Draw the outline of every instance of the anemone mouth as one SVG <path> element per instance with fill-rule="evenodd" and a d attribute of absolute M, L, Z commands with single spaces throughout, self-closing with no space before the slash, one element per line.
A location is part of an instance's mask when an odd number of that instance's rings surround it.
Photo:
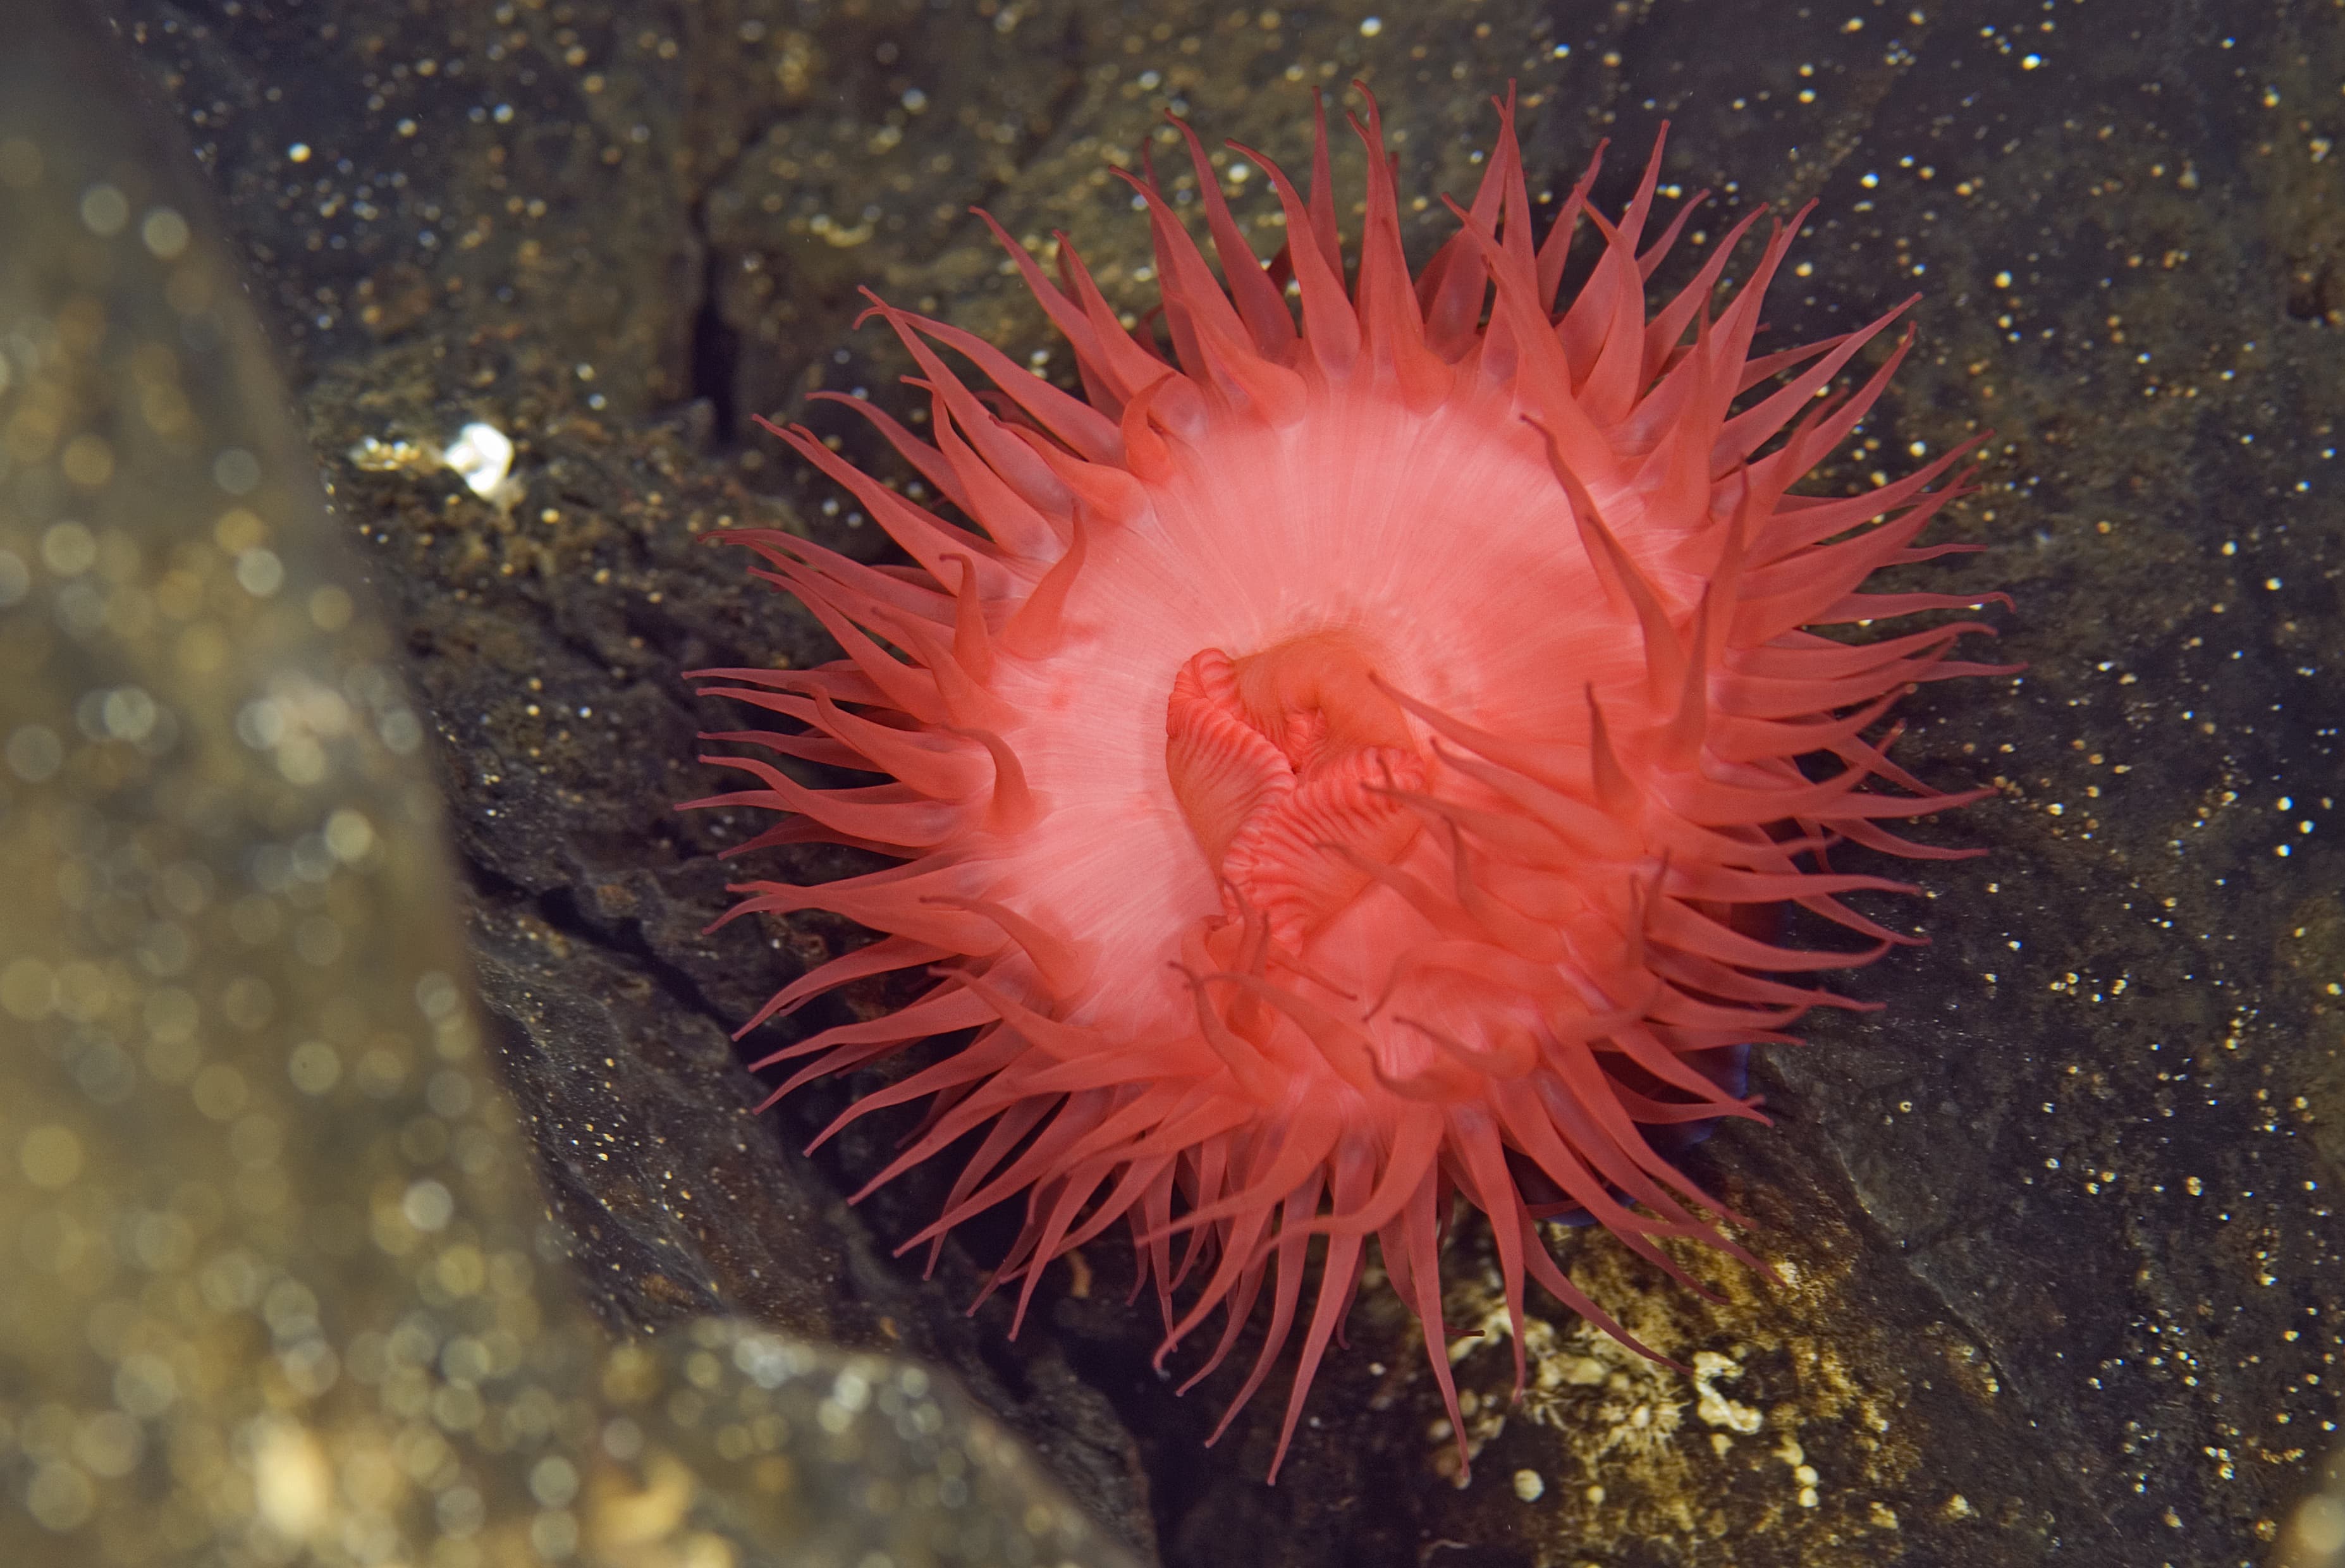
<path fill-rule="evenodd" d="M 935 983 L 905 1007 L 797 1039 L 756 1064 L 792 1067 L 774 1096 L 945 1032 L 974 1030 L 969 1044 L 860 1099 L 823 1134 L 882 1107 L 927 1102 L 929 1114 L 872 1186 L 980 1134 L 921 1247 L 1000 1200 L 1023 1196 L 1026 1222 L 992 1278 L 1029 1302 L 1050 1260 L 1123 1223 L 1167 1326 L 1160 1361 L 1217 1311 L 1224 1319 L 1195 1377 L 1223 1364 L 1265 1291 L 1270 1329 L 1223 1426 L 1300 1336 L 1273 1475 L 1376 1244 L 1393 1289 L 1425 1323 L 1429 1365 L 1465 1445 L 1442 1335 L 1437 1241 L 1454 1195 L 1487 1215 L 1518 1333 L 1528 1280 L 1634 1347 L 1556 1264 L 1539 1222 L 1574 1210 L 1681 1281 L 1661 1241 L 1694 1237 L 1751 1261 L 1703 1213 L 1736 1221 L 1674 1163 L 1693 1131 L 1721 1116 L 1757 1116 L 1740 1063 L 1814 1005 L 1851 1005 L 1796 977 L 1865 962 L 1903 937 L 1843 901 L 1906 885 L 1830 867 L 1837 843 L 1945 859 L 1883 828 L 1977 798 L 1932 790 L 1891 759 L 1883 715 L 1912 682 L 2003 670 L 1949 657 L 1974 621 L 1844 644 L 1806 627 L 1980 606 L 1981 596 L 1863 591 L 1873 571 L 1965 548 L 1914 542 L 1963 484 L 1943 482 L 1969 447 L 1856 498 L 1792 491 L 1873 406 L 1911 340 L 1852 392 L 1832 384 L 1897 313 L 1822 343 L 1754 356 L 1759 305 L 1799 223 L 1777 228 L 1730 299 L 1717 287 L 1756 213 L 1725 236 L 1685 289 L 1649 312 L 1644 284 L 1697 201 L 1647 247 L 1660 148 L 1617 220 L 1587 207 L 1592 168 L 1538 239 L 1508 99 L 1483 182 L 1450 242 L 1412 276 L 1373 98 L 1368 101 L 1366 218 L 1348 288 L 1320 120 L 1308 196 L 1265 158 L 1290 243 L 1267 265 L 1244 244 L 1202 145 L 1184 125 L 1221 278 L 1145 178 L 1170 353 L 1125 328 L 1062 237 L 1057 284 L 997 225 L 1010 259 L 1073 351 L 1083 396 L 1052 387 L 969 332 L 874 302 L 919 363 L 933 439 L 854 402 L 941 498 L 933 511 L 851 466 L 803 427 L 777 433 L 862 502 L 911 563 L 874 568 L 778 530 L 727 533 L 836 636 L 843 657 L 815 669 L 696 671 L 707 687 L 791 726 L 716 735 L 751 787 L 692 804 L 764 807 L 784 820 L 734 854 L 809 839 L 865 847 L 899 863 L 820 886 L 751 881 L 726 919 L 827 909 L 882 934 L 789 982 L 742 1033 L 858 978 L 924 970 Z M 1792 902 L 1857 933 L 1867 952 L 1795 950 L 1751 916 Z M 887 783 L 816 790 L 780 765 L 790 759 L 859 769 Z M 1563 298 L 1564 256 L 1584 217 L 1599 242 L 1587 281 Z M 959 354 L 997 389 L 980 398 L 939 351 Z"/>
<path fill-rule="evenodd" d="M 1396 862 L 1421 828 L 1402 797 L 1426 787 L 1426 768 L 1404 711 L 1374 685 L 1372 663 L 1355 633 L 1309 633 L 1240 658 L 1209 648 L 1183 664 L 1167 703 L 1165 764 L 1172 792 L 1223 896 L 1223 920 L 1243 922 L 1258 911 L 1269 937 L 1298 960 L 1305 942 L 1375 882 L 1377 868 Z"/>

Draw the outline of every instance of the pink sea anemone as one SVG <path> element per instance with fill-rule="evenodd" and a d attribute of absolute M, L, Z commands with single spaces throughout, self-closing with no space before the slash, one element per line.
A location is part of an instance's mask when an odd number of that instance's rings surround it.
<path fill-rule="evenodd" d="M 1538 1221 L 1579 1209 L 1653 1266 L 1685 1278 L 1659 1240 L 1695 1237 L 1744 1257 L 1690 1206 L 1729 1217 L 1668 1157 L 1691 1125 L 1757 1114 L 1725 1060 L 1837 996 L 1781 977 L 1863 963 L 1904 938 L 1847 907 L 1840 895 L 1904 885 L 1824 865 L 1834 843 L 1947 859 L 1882 829 L 1987 792 L 1934 793 L 1892 760 L 1876 726 L 1911 683 L 1985 669 L 1945 657 L 1969 621 L 1852 643 L 1802 629 L 1980 605 L 1977 596 L 1861 590 L 1874 571 L 1970 547 L 1915 545 L 1963 452 L 1854 497 L 1790 493 L 1873 405 L 1911 337 L 1851 396 L 1829 389 L 1897 313 L 1809 346 L 1753 355 L 1761 302 L 1799 224 L 1775 227 L 1730 299 L 1720 283 L 1756 212 L 1726 234 L 1689 284 L 1649 315 L 1644 287 L 1695 204 L 1645 249 L 1660 151 L 1617 222 L 1588 207 L 1592 165 L 1537 243 L 1509 97 L 1480 188 L 1454 238 L 1412 278 L 1375 103 L 1367 101 L 1365 227 L 1348 290 L 1320 117 L 1310 196 L 1244 147 L 1277 191 L 1288 243 L 1267 266 L 1252 251 L 1186 126 L 1219 280 L 1152 177 L 1132 181 L 1150 210 L 1164 332 L 1128 329 L 1061 236 L 1056 283 L 997 225 L 995 233 L 1073 352 L 1084 396 L 1051 385 L 966 330 L 874 303 L 919 364 L 932 438 L 854 401 L 959 521 L 850 466 L 803 427 L 777 433 L 867 508 L 910 564 L 868 566 L 778 529 L 728 532 L 834 636 L 846 657 L 814 669 L 702 669 L 695 677 L 793 726 L 707 738 L 888 781 L 815 789 L 758 755 L 712 756 L 756 786 L 693 804 L 769 808 L 786 820 L 732 853 L 813 840 L 863 848 L 900 863 L 817 886 L 752 881 L 727 917 L 828 910 L 883 933 L 793 980 L 747 1029 L 857 979 L 913 969 L 935 983 L 893 1014 L 833 1026 L 764 1058 L 798 1064 L 778 1095 L 940 1034 L 975 1033 L 839 1117 L 925 1099 L 929 1115 L 873 1186 L 981 1132 L 924 1242 L 1020 1194 L 1026 1223 L 993 1278 L 1028 1303 L 1047 1262 L 1124 1221 L 1166 1319 L 1162 1359 L 1217 1309 L 1224 1321 L 1197 1378 L 1223 1360 L 1268 1284 L 1268 1337 L 1229 1410 L 1247 1401 L 1294 1336 L 1314 1239 L 1321 1261 L 1272 1475 L 1376 1243 L 1391 1286 L 1423 1322 L 1431 1369 L 1457 1418 L 1442 1327 L 1437 1241 L 1456 1194 L 1487 1215 L 1517 1328 L 1529 1278 L 1612 1334 L 1623 1331 L 1557 1267 Z M 1791 902 L 1862 935 L 1861 951 L 1788 949 L 1754 913 Z M 1569 241 L 1583 219 L 1597 239 L 1592 270 L 1558 311 Z M 991 381 L 981 396 L 940 350 Z"/>

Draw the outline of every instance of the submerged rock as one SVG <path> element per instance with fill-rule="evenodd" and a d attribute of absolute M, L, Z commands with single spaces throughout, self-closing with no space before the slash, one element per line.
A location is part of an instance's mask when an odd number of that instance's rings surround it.
<path fill-rule="evenodd" d="M 2335 829 L 2340 540 L 2340 38 L 2277 5 L 2225 14 L 2064 5 L 2018 22 L 1985 5 L 1318 7 L 736 0 L 673 9 L 634 4 L 245 5 L 200 22 L 166 0 L 123 0 L 127 36 L 203 148 L 275 331 L 291 347 L 311 442 L 398 631 L 383 649 L 420 694 L 499 1060 L 594 1309 L 626 1325 L 681 1324 L 718 1309 L 858 1347 L 901 1346 L 947 1365 L 1120 1536 L 1180 1563 L 1528 1563 L 2252 1564 L 2333 1446 L 2344 1300 L 2331 1197 L 2345 1157 L 2345 879 Z M 1598 137 L 1617 138 L 1600 199 L 1616 200 L 1661 116 L 1674 121 L 1664 186 L 1720 195 L 1688 228 L 1688 267 L 1751 205 L 1818 202 L 1770 316 L 1782 341 L 1810 341 L 1920 290 L 1921 350 L 1828 482 L 1850 492 L 1992 426 L 1986 486 L 1945 528 L 1995 550 L 1969 580 L 2018 590 L 2005 648 L 2033 667 L 1997 689 L 1924 691 L 1903 749 L 1918 772 L 2003 791 L 1942 834 L 1992 856 L 1925 871 L 1932 948 L 1893 955 L 1847 982 L 1883 1013 L 1807 1020 L 1808 1047 L 1757 1054 L 1774 1128 L 1728 1127 L 1693 1156 L 1788 1283 L 1717 1274 L 1720 1307 L 1679 1293 L 1595 1236 L 1572 1242 L 1582 1282 L 1695 1377 L 1616 1363 L 1558 1309 L 1534 1318 L 1532 1397 L 1513 1407 L 1469 1226 L 1452 1241 L 1454 1351 L 1478 1459 L 1463 1492 L 1437 1467 L 1449 1441 L 1402 1321 L 1365 1305 L 1273 1492 L 1260 1420 L 1202 1452 L 1216 1388 L 1178 1403 L 1148 1368 L 1157 1325 L 1125 1307 L 1113 1248 L 1056 1274 L 1014 1346 L 995 1307 L 962 1316 L 990 1258 L 983 1235 L 947 1249 L 933 1284 L 885 1254 L 935 1210 L 935 1181 L 845 1207 L 902 1127 L 868 1125 L 811 1160 L 796 1152 L 841 1102 L 816 1087 L 766 1118 L 726 1034 L 782 976 L 853 937 L 821 919 L 699 934 L 726 901 L 711 855 L 746 828 L 666 808 L 703 792 L 681 668 L 824 657 L 819 633 L 695 541 L 737 523 L 788 526 L 868 555 L 875 535 L 749 433 L 749 412 L 796 414 L 815 385 L 890 397 L 888 350 L 848 331 L 860 280 L 1030 352 L 1050 345 L 964 206 L 981 199 L 1021 239 L 1064 227 L 1137 317 L 1146 229 L 1108 181 L 1172 107 L 1294 165 L 1312 87 L 1364 75 L 1381 95 L 1409 188 L 1470 191 L 1494 87 L 1521 80 L 1528 163 L 1564 188 Z M 482 495 L 438 455 L 474 420 L 513 439 L 510 491 Z M 93 532 L 86 566 L 13 636 L 63 648 L 105 579 Z M 374 1029 L 421 1032 L 408 992 L 335 1047 L 359 1084 Z M 88 740 L 68 701 L 25 719 L 76 753 L 137 745 Z M 225 582 L 251 544 L 241 529 L 200 548 Z M 845 861 L 774 857 L 764 873 L 823 875 Z M 422 1178 L 393 1141 L 386 1193 Z"/>

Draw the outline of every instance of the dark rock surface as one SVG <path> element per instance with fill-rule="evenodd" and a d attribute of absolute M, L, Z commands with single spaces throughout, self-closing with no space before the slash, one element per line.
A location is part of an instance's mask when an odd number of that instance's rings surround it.
<path fill-rule="evenodd" d="M 512 1084 L 605 1316 L 651 1325 L 720 1306 L 846 1344 L 901 1346 L 950 1365 L 1119 1532 L 1171 1563 L 2249 1564 L 2334 1440 L 2340 1290 L 2330 1197 L 2345 1156 L 2345 872 L 2336 847 L 2340 535 L 2345 24 L 2326 5 L 1506 4 L 1322 8 L 753 0 L 122 4 L 127 36 L 205 151 L 300 378 L 315 449 L 405 635 L 469 878 L 472 943 Z M 1541 1397 L 1508 1414 L 1505 1355 L 1458 1346 L 1479 1453 L 1470 1490 L 1440 1474 L 1430 1386 L 1390 1304 L 1365 1304 L 1276 1490 L 1261 1488 L 1268 1420 L 1201 1453 L 1218 1380 L 1177 1404 L 1146 1370 L 1153 1322 L 1123 1308 L 1112 1249 L 1009 1344 L 998 1306 L 962 1318 L 992 1237 L 949 1247 L 933 1283 L 885 1255 L 929 1213 L 941 1185 L 922 1176 L 849 1212 L 839 1199 L 885 1158 L 887 1128 L 798 1156 L 845 1092 L 812 1089 L 763 1121 L 726 1028 L 843 932 L 819 921 L 698 934 L 725 901 L 711 853 L 747 824 L 668 809 L 707 789 L 680 668 L 816 655 L 812 627 L 697 536 L 778 519 L 850 550 L 879 545 L 746 418 L 797 415 L 816 386 L 889 392 L 898 364 L 852 321 L 860 282 L 1028 350 L 1049 342 L 962 207 L 982 200 L 1019 236 L 1062 229 L 1135 306 L 1144 229 L 1105 178 L 1168 107 L 1289 161 L 1304 148 L 1305 87 L 1362 76 L 1381 96 L 1409 191 L 1464 190 L 1490 124 L 1486 92 L 1519 78 L 1530 168 L 1558 186 L 1610 135 L 1612 201 L 1665 116 L 1670 181 L 1779 209 L 1818 202 L 1770 322 L 1788 343 L 1863 319 L 1918 289 L 1922 347 L 1832 488 L 1992 426 L 1985 489 L 1945 525 L 1992 551 L 1944 575 L 2019 596 L 2005 641 L 2025 677 L 1930 688 L 1910 705 L 1909 765 L 1949 784 L 1995 780 L 2005 797 L 1923 831 L 1993 855 L 1922 871 L 1930 902 L 1898 911 L 1934 938 L 1848 980 L 1883 1013 L 1824 1016 L 1759 1068 L 1777 1126 L 1725 1129 L 1696 1158 L 1795 1277 L 1788 1288 L 1715 1275 L 1728 1305 L 1704 1308 L 1586 1238 L 1572 1265 L 1662 1349 L 1720 1358 L 1700 1389 L 1624 1365 L 1561 1315 L 1536 1330 Z M 367 437 L 434 452 L 473 417 L 515 437 L 520 500 L 502 509 L 430 465 L 351 457 Z M 1453 1243 L 1453 1326 L 1487 1307 L 1472 1230 Z M 832 860 L 774 853 L 759 874 L 823 876 Z"/>

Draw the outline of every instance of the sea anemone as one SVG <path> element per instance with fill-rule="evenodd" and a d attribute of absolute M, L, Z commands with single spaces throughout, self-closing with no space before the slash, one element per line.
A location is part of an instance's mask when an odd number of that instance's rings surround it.
<path fill-rule="evenodd" d="M 1912 683 L 1985 670 L 1945 657 L 1972 621 L 1851 641 L 1804 629 L 1980 605 L 1978 596 L 1860 590 L 1874 571 L 1972 547 L 1914 541 L 1960 485 L 1938 484 L 1967 449 L 1853 497 L 1791 494 L 1873 406 L 1912 335 L 1851 395 L 1833 382 L 1899 312 L 1808 346 L 1754 355 L 1761 299 L 1800 224 L 1776 225 L 1730 299 L 1721 283 L 1756 212 L 1722 238 L 1688 284 L 1650 315 L 1644 288 L 1696 202 L 1645 249 L 1660 148 L 1617 222 L 1588 205 L 1592 164 L 1537 242 L 1509 94 L 1485 176 L 1454 237 L 1412 278 L 1376 104 L 1350 122 L 1367 148 L 1364 232 L 1348 289 L 1321 114 L 1307 198 L 1267 158 L 1232 143 L 1276 188 L 1287 244 L 1265 265 L 1248 246 L 1197 136 L 1183 123 L 1219 280 L 1152 174 L 1126 177 L 1150 212 L 1162 320 L 1130 327 L 1061 235 L 1057 280 L 986 218 L 1073 355 L 1083 395 L 1052 385 L 967 330 L 873 301 L 918 365 L 931 438 L 851 399 L 919 476 L 900 490 L 849 464 L 803 426 L 776 433 L 866 508 L 909 561 L 870 566 L 783 530 L 728 531 L 835 637 L 845 657 L 815 668 L 697 670 L 710 689 L 792 725 L 706 738 L 886 779 L 817 789 L 760 755 L 711 756 L 756 785 L 692 804 L 770 809 L 785 820 L 728 853 L 826 840 L 898 862 L 817 886 L 750 881 L 726 919 L 827 910 L 881 934 L 792 980 L 743 1033 L 851 983 L 911 970 L 934 982 L 890 1013 L 828 1027 L 756 1064 L 797 1064 L 774 1097 L 937 1036 L 960 1037 L 838 1117 L 926 1100 L 927 1116 L 865 1192 L 973 1137 L 941 1212 L 907 1249 L 1022 1195 L 1026 1218 L 988 1288 L 1016 1282 L 1020 1319 L 1048 1263 L 1124 1221 L 1165 1318 L 1162 1360 L 1216 1310 L 1224 1322 L 1192 1382 L 1224 1360 L 1268 1284 L 1268 1333 L 1215 1438 L 1293 1339 L 1314 1252 L 1318 1268 L 1272 1476 L 1376 1243 L 1384 1275 L 1422 1323 L 1430 1367 L 1462 1434 L 1441 1325 L 1440 1237 L 1457 1195 L 1487 1215 L 1517 1345 L 1528 1278 L 1610 1333 L 1628 1337 L 1556 1264 L 1541 1220 L 1582 1216 L 1690 1285 L 1661 1241 L 1693 1237 L 1750 1259 L 1691 1207 L 1740 1222 L 1677 1168 L 1688 1129 L 1758 1111 L 1740 1091 L 1739 1054 L 1819 1004 L 1860 1005 L 1782 977 L 1861 964 L 1907 938 L 1848 908 L 1842 894 L 1911 887 L 1826 866 L 1834 844 L 1949 859 L 1883 829 L 1988 792 L 1934 793 L 1890 759 L 1879 721 Z M 1860 950 L 1779 946 L 1784 903 L 1859 933 Z M 1575 228 L 1597 239 L 1586 280 L 1558 307 Z M 948 351 L 992 383 L 973 392 Z"/>

